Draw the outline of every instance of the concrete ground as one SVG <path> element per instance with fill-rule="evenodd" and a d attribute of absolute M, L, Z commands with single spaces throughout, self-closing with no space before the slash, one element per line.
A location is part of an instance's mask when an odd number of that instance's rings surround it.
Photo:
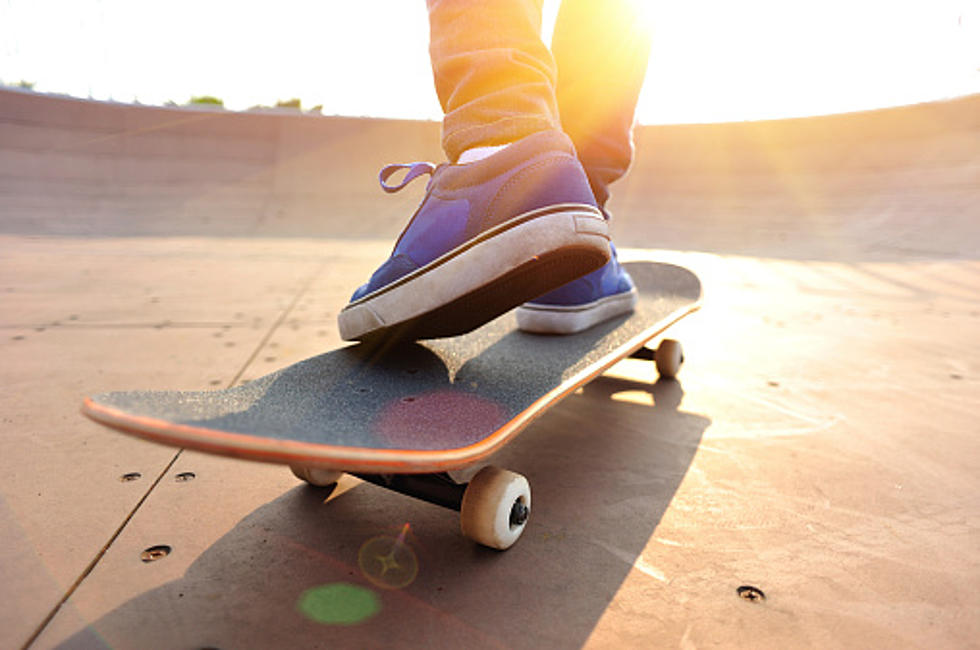
<path fill-rule="evenodd" d="M 682 263 L 699 273 L 705 288 L 705 308 L 673 329 L 688 358 L 678 381 L 658 381 L 647 362 L 625 361 L 532 424 L 497 460 L 530 478 L 536 507 L 524 537 L 505 554 L 480 548 L 460 537 L 454 514 L 346 477 L 334 492 L 303 487 L 285 468 L 174 450 L 110 432 L 78 415 L 85 394 L 127 388 L 205 388 L 230 386 L 339 345 L 335 313 L 385 255 L 421 189 L 391 198 L 369 188 L 379 164 L 437 156 L 437 125 L 292 116 L 249 116 L 130 107 L 6 92 L 0 94 L 0 441 L 0 648 L 541 647 L 963 648 L 980 646 L 980 438 L 980 97 L 866 114 L 757 124 L 642 128 L 635 168 L 615 189 L 616 236 L 625 256 Z M 407 584 L 393 589 L 358 558 L 381 539 L 404 535 L 419 570 Z"/>

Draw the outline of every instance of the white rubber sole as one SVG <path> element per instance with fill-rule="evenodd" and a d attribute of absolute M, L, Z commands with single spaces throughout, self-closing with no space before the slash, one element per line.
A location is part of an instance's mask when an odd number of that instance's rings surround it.
<path fill-rule="evenodd" d="M 542 334 L 570 334 L 580 332 L 609 319 L 633 311 L 638 299 L 636 288 L 630 291 L 610 296 L 582 305 L 569 306 L 530 304 L 521 305 L 516 312 L 518 328 L 523 331 Z"/>
<path fill-rule="evenodd" d="M 522 303 L 602 266 L 610 257 L 608 226 L 600 211 L 588 205 L 562 204 L 524 214 L 494 228 L 417 270 L 345 307 L 337 319 L 343 340 L 356 340 L 381 333 L 407 338 L 432 338 L 463 333 Z"/>

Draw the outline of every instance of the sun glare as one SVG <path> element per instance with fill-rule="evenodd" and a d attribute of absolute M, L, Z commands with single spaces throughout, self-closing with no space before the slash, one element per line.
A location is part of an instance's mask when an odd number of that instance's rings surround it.
<path fill-rule="evenodd" d="M 359 3 L 283 0 L 275 5 L 173 0 L 163 12 L 157 4 L 127 0 L 79 0 L 54 3 L 8 0 L 0 5 L 0 82 L 33 84 L 38 91 L 147 103 L 184 102 L 194 95 L 214 95 L 234 110 L 298 97 L 305 108 L 320 104 L 326 114 L 438 119 L 440 114 L 433 87 L 427 47 L 428 23 L 423 1 L 393 0 Z M 721 121 L 793 116 L 881 107 L 980 92 L 980 32 L 977 0 L 824 0 L 820 2 L 788 2 L 777 0 L 629 0 L 653 29 L 652 52 L 637 115 L 642 123 Z M 559 1 L 545 0 L 544 37 L 549 40 Z"/>
<path fill-rule="evenodd" d="M 827 0 L 823 2 L 791 3 L 774 0 L 691 0 L 687 2 L 651 2 L 650 18 L 653 25 L 653 49 L 639 112 L 642 121 L 667 122 L 736 120 L 809 115 L 880 107 L 980 92 L 980 37 L 975 28 L 977 4 L 951 0 Z"/>

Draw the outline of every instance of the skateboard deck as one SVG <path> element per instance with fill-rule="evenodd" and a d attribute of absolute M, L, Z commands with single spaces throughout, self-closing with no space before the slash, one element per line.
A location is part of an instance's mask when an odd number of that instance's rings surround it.
<path fill-rule="evenodd" d="M 130 434 L 169 445 L 242 458 L 290 465 L 296 476 L 314 485 L 333 485 L 344 471 L 380 486 L 458 511 L 463 535 L 497 550 L 511 547 L 523 533 L 531 508 L 531 490 L 525 477 L 485 462 L 540 414 L 620 360 L 630 355 L 655 360 L 661 376 L 673 376 L 683 359 L 678 342 L 664 339 L 654 352 L 644 346 L 677 321 L 701 306 L 701 284 L 693 273 L 678 266 L 649 262 L 626 264 L 639 292 L 635 312 L 609 320 L 577 334 L 556 336 L 519 332 L 513 311 L 463 336 L 415 343 L 359 343 L 321 354 L 232 389 L 206 391 L 133 391 L 109 393 L 86 398 L 81 411 L 97 422 Z"/>
<path fill-rule="evenodd" d="M 572 335 L 539 335 L 518 331 L 513 311 L 463 336 L 412 343 L 388 344 L 381 342 L 354 344 L 307 359 L 240 386 L 213 391 L 133 391 L 105 393 L 85 399 L 82 413 L 105 426 L 160 443 L 246 459 L 292 465 L 297 475 L 317 484 L 308 472 L 320 469 L 380 476 L 458 472 L 486 461 L 540 414 L 621 359 L 634 354 L 678 320 L 700 307 L 701 285 L 696 275 L 681 267 L 652 261 L 625 264 L 639 292 L 635 311 Z"/>

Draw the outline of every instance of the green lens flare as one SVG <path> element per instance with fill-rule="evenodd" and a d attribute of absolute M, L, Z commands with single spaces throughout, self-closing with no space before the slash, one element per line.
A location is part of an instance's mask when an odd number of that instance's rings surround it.
<path fill-rule="evenodd" d="M 376 594 L 368 589 L 351 584 L 339 582 L 315 587 L 304 592 L 299 599 L 298 608 L 306 617 L 318 623 L 330 625 L 357 625 L 375 616 L 381 610 L 381 604 Z"/>

